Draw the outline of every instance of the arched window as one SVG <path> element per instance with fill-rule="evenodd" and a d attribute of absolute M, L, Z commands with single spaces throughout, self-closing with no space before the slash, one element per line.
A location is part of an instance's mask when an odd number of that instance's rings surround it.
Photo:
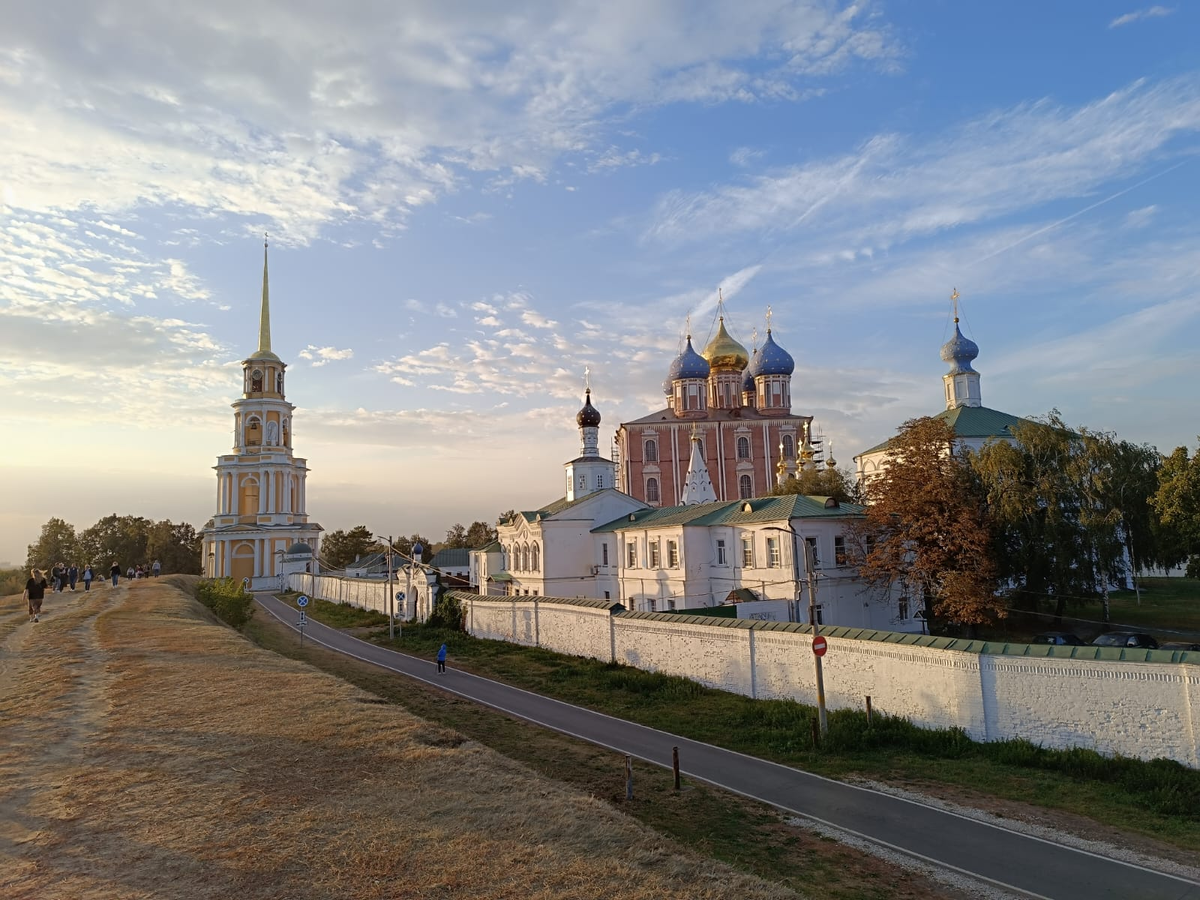
<path fill-rule="evenodd" d="M 526 544 L 521 547 L 521 571 L 529 571 L 529 546 Z"/>
<path fill-rule="evenodd" d="M 737 440 L 737 459 L 750 459 L 750 442 L 748 437 L 744 436 L 740 436 Z"/>
<path fill-rule="evenodd" d="M 282 434 L 283 436 L 282 442 L 284 446 L 290 446 L 290 418 L 285 418 L 283 422 Z"/>
<path fill-rule="evenodd" d="M 657 478 L 649 477 L 646 483 L 646 502 L 654 504 L 660 502 L 659 484 Z"/>
<path fill-rule="evenodd" d="M 645 447 L 644 460 L 647 462 L 658 462 L 657 442 L 653 439 L 648 439 L 645 443 Z"/>
<path fill-rule="evenodd" d="M 259 417 L 253 416 L 248 420 L 246 432 L 245 444 L 249 446 L 260 445 L 262 441 L 262 433 Z"/>
<path fill-rule="evenodd" d="M 540 547 L 536 542 L 531 545 L 531 570 L 536 572 L 540 570 Z"/>
<path fill-rule="evenodd" d="M 783 451 L 783 456 L 789 459 L 794 458 L 795 454 L 794 439 L 792 435 L 783 435 L 781 440 Z"/>
<path fill-rule="evenodd" d="M 704 446 L 703 439 L 697 438 L 697 444 L 701 459 L 705 458 L 704 455 Z"/>
<path fill-rule="evenodd" d="M 263 388 L 263 374 L 261 370 L 256 369 L 251 372 L 251 384 L 250 388 L 251 392 L 262 392 Z"/>
<path fill-rule="evenodd" d="M 739 494 L 740 498 L 745 499 L 751 498 L 753 494 L 752 480 L 750 474 L 743 474 L 739 480 Z"/>

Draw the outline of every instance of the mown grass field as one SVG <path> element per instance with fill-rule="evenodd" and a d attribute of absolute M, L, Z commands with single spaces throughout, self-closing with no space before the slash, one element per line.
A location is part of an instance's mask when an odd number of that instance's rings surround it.
<path fill-rule="evenodd" d="M 942 796 L 982 808 L 994 808 L 1001 803 L 1020 803 L 1040 817 L 1059 816 L 1075 830 L 1092 836 L 1104 830 L 1167 843 L 1186 852 L 1200 850 L 1200 772 L 1166 761 L 1111 760 L 1089 751 L 1047 751 L 1022 740 L 987 744 L 971 741 L 960 732 L 917 729 L 901 719 L 878 717 L 870 729 L 862 712 L 831 711 L 829 742 L 819 749 L 812 745 L 813 708 L 789 701 L 756 700 L 703 687 L 688 680 L 496 641 L 477 640 L 463 633 L 406 625 L 393 647 L 432 659 L 443 640 L 449 645 L 451 665 L 545 695 L 692 738 L 836 778 L 879 781 Z M 371 639 L 387 644 L 386 628 L 370 631 Z"/>
<path fill-rule="evenodd" d="M 550 780 L 482 745 L 301 662 L 255 646 L 162 578 L 109 590 L 49 596 L 41 623 L 27 623 L 11 597 L 0 603 L 0 893 L 6 900 L 225 900 L 437 898 L 571 900 L 611 897 L 627 900 L 785 900 L 801 894 L 719 863 L 622 814 L 608 803 Z"/>

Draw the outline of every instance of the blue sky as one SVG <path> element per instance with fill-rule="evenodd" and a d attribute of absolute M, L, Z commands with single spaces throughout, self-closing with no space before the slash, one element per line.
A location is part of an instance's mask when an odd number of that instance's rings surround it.
<path fill-rule="evenodd" d="M 1068 421 L 1170 449 L 1194 441 L 1200 426 L 1195 345 L 1200 299 L 1200 6 L 1115 3 L 642 3 L 343 3 L 214 3 L 190 10 L 159 3 L 37 4 L 9 11 L 0 55 L 0 419 L 9 437 L 0 453 L 0 560 L 20 560 L 42 521 L 57 514 L 84 527 L 112 510 L 203 523 L 214 511 L 214 457 L 228 449 L 241 360 L 254 349 L 263 231 L 270 231 L 274 348 L 289 365 L 297 452 L 310 459 L 309 512 L 328 529 L 357 525 L 440 538 L 448 526 L 551 501 L 578 440 L 573 420 L 588 365 L 604 432 L 661 405 L 661 382 L 689 316 L 700 343 L 709 335 L 719 286 L 736 336 L 749 344 L 771 305 L 777 341 L 795 356 L 794 411 L 813 414 L 843 464 L 912 416 L 939 411 L 951 288 L 962 292 L 965 332 L 979 343 L 985 405 L 1026 416 L 1058 408 Z"/>

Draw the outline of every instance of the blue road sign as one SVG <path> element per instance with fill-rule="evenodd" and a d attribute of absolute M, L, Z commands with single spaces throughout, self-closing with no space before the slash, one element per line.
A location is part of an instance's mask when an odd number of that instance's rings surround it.
<path fill-rule="evenodd" d="M 298 606 L 302 608 L 308 606 L 309 599 L 307 596 L 302 594 L 297 598 L 297 602 Z"/>

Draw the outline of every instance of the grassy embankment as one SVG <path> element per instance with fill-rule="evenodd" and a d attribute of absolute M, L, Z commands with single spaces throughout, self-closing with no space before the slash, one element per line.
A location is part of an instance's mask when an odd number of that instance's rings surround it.
<path fill-rule="evenodd" d="M 593 798 L 541 778 L 503 756 L 312 668 L 252 646 L 163 579 L 49 599 L 42 623 L 22 623 L 18 598 L 0 599 L 0 624 L 18 623 L 5 633 L 0 680 L 0 849 L 0 895 L 9 900 L 158 897 L 164 900 L 384 898 L 583 900 L 600 896 L 632 900 L 786 900 L 796 893 L 735 871 L 663 838 Z M 884 889 L 845 896 L 888 897 Z"/>
<path fill-rule="evenodd" d="M 992 809 L 997 798 L 1079 818 L 1071 828 L 1093 834 L 1091 823 L 1160 840 L 1191 851 L 1200 848 L 1200 773 L 1172 762 L 1110 759 L 1088 750 L 1048 751 L 1023 740 L 979 744 L 958 731 L 919 729 L 901 719 L 877 716 L 869 729 L 863 712 L 831 711 L 829 739 L 821 749 L 812 747 L 813 708 L 789 701 L 757 700 L 706 688 L 688 680 L 496 641 L 477 640 L 461 633 L 406 625 L 393 646 L 402 651 L 432 658 L 443 639 L 449 644 L 451 665 L 545 695 L 692 738 L 836 778 L 877 780 Z M 370 631 L 370 638 L 386 645 L 386 618 L 343 608 L 337 614 Z M 334 604 L 313 600 L 309 614 L 324 622 Z M 437 710 L 418 712 L 440 721 Z"/>
<path fill-rule="evenodd" d="M 830 900 L 872 900 L 959 897 L 956 891 L 788 822 L 786 816 L 771 807 L 685 779 L 683 791 L 675 792 L 670 771 L 636 763 L 634 800 L 625 800 L 624 759 L 618 754 L 514 718 L 307 642 L 301 648 L 293 633 L 260 612 L 243 630 L 255 643 L 322 669 L 428 720 L 456 731 L 547 777 L 604 802 L 698 853 L 804 894 L 819 882 L 821 896 Z M 386 616 L 313 598 L 307 608 L 310 618 L 386 641 Z M 406 627 L 397 648 L 433 657 L 443 638 L 451 644 L 453 665 L 459 666 L 462 634 Z M 512 657 L 513 666 L 521 667 L 520 657 Z M 296 593 L 285 596 L 293 605 Z"/>

